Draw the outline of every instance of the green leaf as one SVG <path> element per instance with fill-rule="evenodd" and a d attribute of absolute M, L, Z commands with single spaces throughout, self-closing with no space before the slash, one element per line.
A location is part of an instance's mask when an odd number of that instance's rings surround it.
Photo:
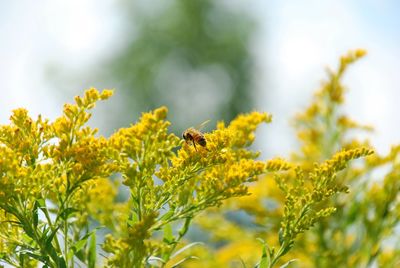
<path fill-rule="evenodd" d="M 46 208 L 45 199 L 41 198 L 36 200 L 40 206 L 40 208 Z"/>
<path fill-rule="evenodd" d="M 28 244 L 32 244 L 32 241 L 34 241 L 29 235 L 24 232 L 24 233 L 21 234 L 21 237 L 24 243 Z M 25 244 L 24 246 L 26 246 Z"/>
<path fill-rule="evenodd" d="M 78 241 L 73 245 L 71 246 L 69 251 L 68 254 L 68 259 L 72 259 L 74 255 L 78 252 L 85 246 L 87 242 L 87 237 L 86 239 L 82 239 Z M 80 259 L 83 261 L 85 261 L 81 259 L 82 258 L 78 258 Z"/>
<path fill-rule="evenodd" d="M 40 243 L 46 243 L 46 239 L 49 237 L 47 236 L 49 232 L 52 229 L 46 225 L 43 225 L 42 232 L 40 239 L 39 238 Z"/>
<path fill-rule="evenodd" d="M 172 253 L 171 258 L 174 258 L 175 257 L 186 250 L 196 245 L 204 245 L 204 243 L 200 242 L 195 242 L 191 243 L 183 247 L 177 251 L 173 254 Z"/>
<path fill-rule="evenodd" d="M 59 256 L 58 253 L 62 254 L 59 251 L 57 254 L 57 250 L 53 247 L 52 242 L 57 233 L 58 229 L 62 226 L 60 225 L 54 229 L 50 234 L 51 235 L 46 236 L 46 234 L 43 234 L 43 237 L 40 239 L 45 241 L 45 250 L 50 256 L 52 260 L 56 263 L 58 268 L 64 268 L 66 267 L 66 263 L 63 257 L 64 256 Z"/>
<path fill-rule="evenodd" d="M 131 227 L 138 221 L 138 217 L 136 213 L 131 213 L 131 214 L 127 222 L 127 226 L 130 227 Z"/>
<path fill-rule="evenodd" d="M 18 216 L 20 216 L 18 211 L 15 207 L 7 205 L 8 204 L 1 204 L 1 208 L 2 208 L 7 212 L 15 216 L 21 221 L 21 218 Z"/>
<path fill-rule="evenodd" d="M 269 256 L 267 255 L 266 248 L 267 247 L 263 246 L 262 253 L 261 261 L 260 262 L 258 268 L 267 268 L 269 264 L 270 260 L 269 261 Z"/>
<path fill-rule="evenodd" d="M 283 232 L 282 228 L 280 228 L 278 233 L 279 241 L 280 246 L 282 246 L 282 245 L 284 241 Z"/>
<path fill-rule="evenodd" d="M 173 214 L 174 216 L 174 210 L 170 210 L 164 214 L 159 220 L 160 221 L 168 220 Z"/>
<path fill-rule="evenodd" d="M 66 263 L 63 257 L 62 256 L 58 256 L 58 260 L 57 265 L 58 268 L 67 268 L 66 265 Z"/>
<path fill-rule="evenodd" d="M 24 265 L 24 258 L 25 254 L 21 253 L 19 255 L 19 260 L 21 267 L 24 267 L 25 263 Z"/>
<path fill-rule="evenodd" d="M 75 256 L 73 253 L 71 256 L 72 259 L 72 256 L 78 257 L 77 258 L 84 263 L 88 262 L 87 261 L 87 256 L 86 252 L 85 252 L 82 250 L 75 253 Z"/>
<path fill-rule="evenodd" d="M 262 250 L 262 254 L 261 259 L 259 263 L 256 267 L 261 268 L 266 268 L 270 265 L 271 259 L 270 261 L 270 256 L 268 247 L 266 243 L 263 239 L 259 238 L 256 239 L 261 242 L 263 246 Z M 268 249 L 268 253 L 267 251 Z"/>
<path fill-rule="evenodd" d="M 162 267 L 165 262 L 163 259 L 155 256 L 150 256 L 147 260 L 146 262 L 151 266 Z"/>
<path fill-rule="evenodd" d="M 96 228 L 90 232 L 86 233 L 83 237 L 72 245 L 68 253 L 68 259 L 72 259 L 72 258 L 74 255 L 83 262 L 87 261 L 86 260 L 85 253 L 84 255 L 81 251 L 87 244 L 88 239 L 94 234 L 95 236 L 96 229 L 101 228 L 99 227 L 97 228 Z"/>
<path fill-rule="evenodd" d="M 297 259 L 292 259 L 290 260 L 281 266 L 280 267 L 280 268 L 284 268 L 288 267 L 290 263 L 297 261 Z"/>
<path fill-rule="evenodd" d="M 294 245 L 294 241 L 290 241 L 287 245 L 282 252 L 280 256 L 282 256 L 286 254 L 293 246 Z"/>
<path fill-rule="evenodd" d="M 33 225 L 35 229 L 37 228 L 38 224 L 38 209 L 39 205 L 40 205 L 38 201 L 36 200 L 34 203 L 33 210 L 32 208 L 32 213 Z"/>
<path fill-rule="evenodd" d="M 58 229 L 62 226 L 61 225 L 57 226 L 54 230 L 53 229 L 49 236 L 45 237 L 45 246 L 47 251 L 51 251 L 49 250 L 54 249 L 52 243 L 52 242 L 54 238 L 57 233 Z M 50 228 L 46 230 L 46 232 L 43 232 L 43 235 L 46 236 L 47 232 L 47 230 L 51 229 Z"/>
<path fill-rule="evenodd" d="M 26 252 L 22 254 L 19 256 L 23 255 L 27 255 L 32 258 L 37 260 L 45 264 L 48 264 L 49 259 L 48 259 L 47 255 L 46 257 L 36 254 L 30 252 Z"/>
<path fill-rule="evenodd" d="M 71 207 L 69 208 L 67 208 L 63 210 L 60 214 L 60 216 L 63 220 L 67 220 L 70 216 L 71 215 L 74 213 L 79 211 L 80 210 Z"/>
<path fill-rule="evenodd" d="M 173 244 L 175 241 L 175 236 L 174 238 L 171 224 L 166 224 L 163 229 L 164 234 L 163 241 L 168 244 Z"/>
<path fill-rule="evenodd" d="M 184 224 L 180 230 L 179 232 L 179 236 L 182 237 L 185 235 L 189 228 L 190 224 L 190 223 L 192 219 L 193 218 L 189 217 L 187 219 L 186 217 Z"/>
<path fill-rule="evenodd" d="M 43 199 L 37 199 L 36 201 L 38 202 L 39 206 L 38 208 L 46 214 L 47 212 L 48 214 L 48 209 L 47 209 L 45 200 Z"/>
<path fill-rule="evenodd" d="M 30 226 L 30 224 L 23 221 L 21 223 L 22 227 L 27 235 L 31 238 L 33 239 L 35 237 L 33 232 L 32 228 L 30 228 L 29 224 Z"/>
<path fill-rule="evenodd" d="M 185 258 L 172 265 L 172 268 L 180 267 L 179 266 L 179 265 L 186 261 L 190 259 L 199 259 L 198 257 L 194 256 L 189 256 Z"/>
<path fill-rule="evenodd" d="M 86 257 L 88 257 L 89 264 L 92 261 L 96 262 L 96 230 L 103 228 L 105 227 L 103 226 L 99 226 L 95 228 L 90 232 L 86 233 L 82 238 L 73 245 L 72 245 L 68 254 L 69 258 L 72 258 L 73 255 L 77 257 L 78 257 L 78 259 L 85 263 L 86 261 Z M 87 252 L 83 252 L 83 248 L 89 244 L 87 242 L 90 237 L 89 247 L 87 248 Z"/>
<path fill-rule="evenodd" d="M 96 229 L 92 231 L 89 248 L 88 255 L 88 267 L 91 268 L 95 268 L 96 264 L 96 244 Z"/>

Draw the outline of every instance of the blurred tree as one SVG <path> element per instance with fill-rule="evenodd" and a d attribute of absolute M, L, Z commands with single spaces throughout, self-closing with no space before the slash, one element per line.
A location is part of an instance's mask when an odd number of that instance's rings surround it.
<path fill-rule="evenodd" d="M 219 119 L 230 120 L 238 113 L 252 109 L 251 86 L 251 76 L 253 64 L 249 49 L 250 40 L 255 24 L 248 15 L 222 1 L 202 0 L 164 0 L 162 1 L 122 1 L 122 7 L 126 21 L 123 45 L 119 51 L 108 59 L 104 69 L 95 77 L 107 80 L 106 84 L 116 88 L 118 94 L 123 94 L 124 104 L 118 108 L 125 110 L 120 114 L 131 115 L 166 104 L 170 109 L 171 120 L 176 122 L 180 130 L 191 125 L 195 125 L 207 119 Z M 127 120 L 124 124 L 132 121 L 132 115 Z"/>

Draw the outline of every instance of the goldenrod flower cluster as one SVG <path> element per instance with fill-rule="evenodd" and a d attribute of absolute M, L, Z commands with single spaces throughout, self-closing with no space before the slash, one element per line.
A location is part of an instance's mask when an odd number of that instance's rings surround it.
<path fill-rule="evenodd" d="M 113 91 L 105 90 L 101 93 L 95 89 L 89 89 L 82 97 L 76 96 L 74 104 L 65 104 L 62 116 L 51 122 L 39 116 L 35 121 L 24 108 L 13 111 L 9 125 L 0 126 L 0 207 L 2 218 L 0 225 L 0 257 L 2 261 L 17 267 L 40 263 L 48 267 L 71 267 L 80 262 L 92 267 L 101 264 L 114 267 L 139 267 L 153 263 L 164 265 L 173 261 L 177 247 L 188 230 L 193 218 L 208 208 L 221 205 L 224 200 L 248 194 L 249 183 L 256 181 L 259 175 L 288 168 L 289 164 L 282 160 L 261 161 L 255 159 L 259 154 L 248 149 L 255 137 L 254 132 L 259 124 L 271 122 L 271 116 L 265 113 L 254 112 L 241 115 L 227 126 L 220 121 L 216 130 L 205 134 L 207 145 L 196 149 L 168 130 L 170 123 L 166 120 L 167 108 L 162 107 L 142 115 L 139 121 L 127 128 L 119 129 L 108 138 L 97 135 L 97 130 L 86 125 L 91 116 L 90 111 L 98 101 L 108 99 Z M 107 259 L 97 261 L 96 234 L 97 228 L 106 228 L 108 232 L 102 245 L 103 250 L 108 254 Z M 129 197 L 123 202 L 116 202 L 119 180 L 129 191 Z M 93 228 L 92 221 L 99 222 L 103 227 Z"/>
<path fill-rule="evenodd" d="M 250 195 L 230 200 L 216 210 L 208 211 L 196 221 L 210 237 L 212 242 L 216 241 L 217 250 L 208 248 L 194 252 L 203 257 L 197 262 L 192 262 L 191 267 L 226 267 L 238 265 L 243 262 L 248 266 L 269 267 L 283 265 L 298 267 L 364 267 L 376 265 L 380 267 L 396 267 L 400 261 L 398 243 L 400 239 L 395 230 L 399 222 L 398 167 L 400 147 L 395 145 L 387 155 L 372 154 L 373 150 L 368 140 L 361 140 L 356 134 L 360 132 L 371 132 L 373 127 L 357 123 L 343 112 L 345 88 L 341 81 L 348 67 L 366 54 L 365 50 L 354 50 L 341 57 L 336 71 L 328 70 L 328 80 L 323 82 L 308 108 L 303 112 L 298 114 L 293 122 L 300 142 L 300 150 L 293 151 L 288 172 L 265 175 L 248 188 Z M 243 210 L 247 216 L 239 221 L 231 215 L 239 215 L 243 218 Z M 367 157 L 354 163 L 349 161 L 363 156 Z M 224 232 L 220 226 L 228 226 L 228 232 Z M 262 238 L 262 243 L 257 242 L 256 238 Z M 247 250 L 240 245 L 247 245 Z M 249 225 L 249 221 L 256 225 Z M 258 247 L 260 251 L 253 250 Z"/>
<path fill-rule="evenodd" d="M 73 260 L 74 250 L 74 243 L 78 242 L 88 224 L 88 214 L 92 209 L 85 210 L 90 204 L 86 202 L 90 192 L 98 191 L 99 180 L 107 178 L 115 171 L 117 166 L 110 160 L 110 153 L 115 151 L 104 137 L 95 137 L 96 130 L 85 126 L 90 117 L 88 110 L 95 106 L 96 101 L 106 99 L 112 95 L 112 91 L 106 90 L 101 93 L 94 89 L 87 90 L 83 98 L 77 96 L 75 104 L 65 104 L 62 116 L 51 123 L 40 116 L 35 120 L 31 118 L 25 109 L 14 110 L 10 118 L 10 124 L 0 126 L 0 149 L 1 153 L 0 168 L 0 205 L 1 213 L 4 217 L 0 224 L 0 244 L 2 260 L 17 267 L 24 267 L 33 262 L 40 262 L 49 267 L 66 267 Z M 100 197 L 96 202 L 105 210 L 113 205 L 108 202 L 102 202 Z"/>
<path fill-rule="evenodd" d="M 89 89 L 72 104 L 65 105 L 61 116 L 52 122 L 41 117 L 33 120 L 25 109 L 13 110 L 9 125 L 0 126 L 0 262 L 16 267 L 133 267 L 270 267 L 291 265 L 296 258 L 297 267 L 361 267 L 377 265 L 381 267 L 395 267 L 400 260 L 399 248 L 387 242 L 399 224 L 400 206 L 398 194 L 400 167 L 399 162 L 400 146 L 394 146 L 387 155 L 375 155 L 368 140 L 361 140 L 351 133 L 358 131 L 372 131 L 371 127 L 359 124 L 344 114 L 342 110 L 345 88 L 340 82 L 349 65 L 365 55 L 365 50 L 355 50 L 342 57 L 336 71 L 329 71 L 329 79 L 324 82 L 306 111 L 296 116 L 295 124 L 301 148 L 288 159 L 278 158 L 262 161 L 259 157 L 260 153 L 250 149 L 255 138 L 255 131 L 260 124 L 271 122 L 272 118 L 268 113 L 253 112 L 240 115 L 228 124 L 218 121 L 215 130 L 204 134 L 206 146 L 195 146 L 169 131 L 168 110 L 163 107 L 144 113 L 137 122 L 128 127 L 119 129 L 108 138 L 97 135 L 97 130 L 86 126 L 97 101 L 108 99 L 114 93 L 110 90 Z M 202 242 L 186 240 L 193 225 L 202 235 Z"/>
<path fill-rule="evenodd" d="M 168 133 L 169 122 L 164 120 L 168 112 L 164 106 L 152 112 L 143 114 L 139 122 L 126 129 L 121 129 L 111 136 L 110 143 L 120 152 L 114 160 L 118 163 L 123 179 L 123 183 L 130 188 L 131 199 L 130 206 L 131 210 L 127 227 L 119 236 L 107 235 L 104 247 L 106 251 L 112 253 L 113 257 L 109 259 L 109 264 L 126 267 L 143 265 L 143 261 L 150 256 L 157 256 L 159 263 L 167 262 L 175 249 L 176 245 L 186 232 L 191 220 L 200 212 L 210 207 L 218 206 L 226 199 L 247 194 L 247 183 L 256 180 L 258 175 L 271 171 L 282 169 L 284 165 L 283 160 L 275 163 L 255 160 L 257 153 L 252 152 L 247 149 L 254 139 L 254 131 L 261 122 L 270 122 L 271 118 L 268 114 L 255 112 L 240 116 L 227 127 L 221 122 L 215 131 L 205 134 L 207 145 L 197 149 L 183 141 L 173 134 Z M 170 230 L 172 225 L 182 222 L 183 226 L 177 234 L 173 235 Z M 164 234 L 164 240 L 168 243 L 160 244 L 153 236 L 162 230 Z"/>

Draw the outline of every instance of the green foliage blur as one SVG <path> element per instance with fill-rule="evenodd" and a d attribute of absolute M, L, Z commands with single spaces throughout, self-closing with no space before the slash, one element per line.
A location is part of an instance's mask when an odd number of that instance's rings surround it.
<path fill-rule="evenodd" d="M 252 98 L 251 79 L 253 64 L 249 49 L 252 35 L 256 25 L 249 15 L 240 10 L 231 3 L 207 0 L 169 0 L 167 1 L 121 1 L 119 5 L 123 23 L 122 40 L 115 40 L 114 52 L 94 71 L 88 71 L 90 80 L 95 83 L 85 86 L 108 87 L 115 88 L 121 102 L 113 111 L 119 118 L 114 117 L 108 128 L 112 129 L 127 125 L 143 111 L 147 111 L 163 105 L 169 106 L 170 118 L 176 123 L 173 130 L 180 132 L 184 129 L 209 119 L 230 121 L 241 112 L 247 112 L 254 107 Z"/>

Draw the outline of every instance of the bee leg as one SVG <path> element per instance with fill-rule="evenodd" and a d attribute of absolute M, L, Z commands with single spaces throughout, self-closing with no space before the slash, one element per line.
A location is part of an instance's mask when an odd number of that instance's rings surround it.
<path fill-rule="evenodd" d="M 196 145 L 194 140 L 192 140 L 194 147 L 197 153 L 197 150 Z"/>

